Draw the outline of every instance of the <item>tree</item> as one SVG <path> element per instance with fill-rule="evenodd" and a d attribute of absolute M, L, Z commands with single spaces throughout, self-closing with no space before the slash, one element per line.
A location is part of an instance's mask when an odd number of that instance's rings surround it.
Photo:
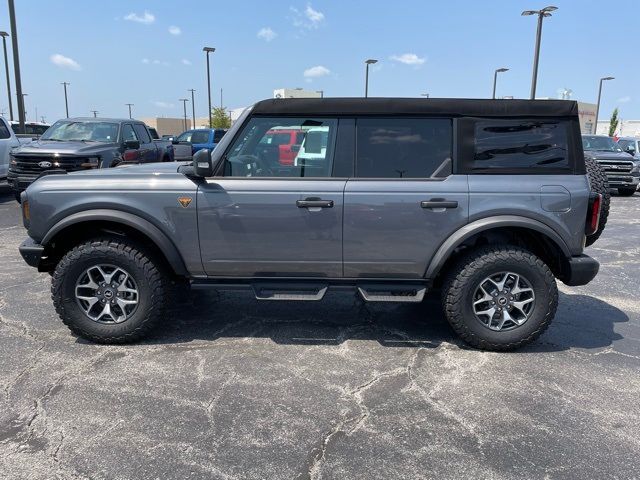
<path fill-rule="evenodd" d="M 212 109 L 212 121 L 211 128 L 230 128 L 231 124 L 231 120 L 229 115 L 224 107 L 216 107 Z"/>
<path fill-rule="evenodd" d="M 613 137 L 618 127 L 619 122 L 618 115 L 618 108 L 615 108 L 613 112 L 610 120 L 609 129 L 609 137 Z"/>

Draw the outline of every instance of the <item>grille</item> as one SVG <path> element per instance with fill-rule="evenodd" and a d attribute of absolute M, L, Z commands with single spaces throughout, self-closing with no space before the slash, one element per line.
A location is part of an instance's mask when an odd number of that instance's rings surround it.
<path fill-rule="evenodd" d="M 603 167 L 607 175 L 614 174 L 612 175 L 630 173 L 633 167 L 633 163 L 630 161 L 613 162 L 609 161 L 598 161 L 599 165 Z"/>
<path fill-rule="evenodd" d="M 63 169 L 69 172 L 83 170 L 80 165 L 89 161 L 88 157 L 68 157 L 45 155 L 32 156 L 26 155 L 20 155 L 12 157 L 16 163 L 11 166 L 11 171 L 17 174 L 39 174 L 45 171 L 55 169 Z M 45 167 L 38 165 L 42 162 L 49 162 L 52 166 Z"/>

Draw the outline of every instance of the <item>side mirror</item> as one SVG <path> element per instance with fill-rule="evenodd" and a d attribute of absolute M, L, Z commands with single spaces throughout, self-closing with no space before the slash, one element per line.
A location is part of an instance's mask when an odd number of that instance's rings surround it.
<path fill-rule="evenodd" d="M 634 145 L 629 145 L 626 150 L 628 150 L 626 151 L 632 155 L 636 154 L 635 153 L 635 150 L 633 146 Z"/>
<path fill-rule="evenodd" d="M 140 149 L 140 142 L 137 140 L 129 140 L 124 142 L 124 148 L 127 149 L 131 149 L 135 150 Z"/>
<path fill-rule="evenodd" d="M 211 153 L 209 149 L 204 148 L 197 151 L 193 156 L 193 160 L 194 172 L 196 176 L 201 177 L 209 177 L 213 175 L 213 166 L 211 157 Z"/>

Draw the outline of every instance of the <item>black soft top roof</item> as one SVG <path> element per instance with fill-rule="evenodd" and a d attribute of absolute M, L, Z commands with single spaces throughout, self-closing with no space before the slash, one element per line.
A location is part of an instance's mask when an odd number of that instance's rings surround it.
<path fill-rule="evenodd" d="M 443 98 L 377 98 L 312 98 L 268 99 L 256 103 L 253 108 L 253 114 L 264 115 L 391 115 L 397 114 L 437 116 L 520 117 L 535 117 L 578 116 L 578 109 L 576 101 L 562 100 L 507 100 Z"/>

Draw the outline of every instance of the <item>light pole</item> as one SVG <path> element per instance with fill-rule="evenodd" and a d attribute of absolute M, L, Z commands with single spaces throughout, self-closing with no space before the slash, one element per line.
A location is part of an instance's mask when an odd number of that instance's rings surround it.
<path fill-rule="evenodd" d="M 62 82 L 62 84 L 64 88 L 65 108 L 66 112 L 66 118 L 69 118 L 68 101 L 67 90 L 67 86 L 69 86 L 71 84 L 67 82 Z"/>
<path fill-rule="evenodd" d="M 607 76 L 609 77 L 604 77 L 600 79 L 599 84 L 599 86 L 597 102 L 595 118 L 594 130 L 593 133 L 597 135 L 597 125 L 599 114 L 599 110 L 600 106 L 601 96 L 603 81 L 613 80 L 614 78 L 615 77 Z"/>
<path fill-rule="evenodd" d="M 196 122 L 195 109 L 194 94 L 195 90 L 193 89 L 191 89 L 187 90 L 191 92 L 192 111 L 192 115 L 193 123 L 192 127 L 195 128 Z"/>
<path fill-rule="evenodd" d="M 319 90 L 317 91 L 316 92 L 316 93 L 320 93 L 320 98 L 324 98 L 324 90 Z"/>
<path fill-rule="evenodd" d="M 538 19 L 536 39 L 534 54 L 534 58 L 530 98 L 535 100 L 538 67 L 540 48 L 543 18 L 551 16 L 551 12 L 557 10 L 557 7 L 553 6 L 548 6 L 538 11 L 531 10 L 523 11 L 521 15 L 523 16 L 538 15 Z"/>
<path fill-rule="evenodd" d="M 19 105 L 20 103 L 22 104 L 23 112 L 23 117 L 25 123 L 27 119 L 27 117 L 26 106 L 24 97 L 28 96 L 28 94 L 26 93 L 22 93 L 21 96 L 21 103 L 19 100 Z M 24 131 L 24 127 L 23 129 L 23 133 L 27 133 L 25 132 Z"/>
<path fill-rule="evenodd" d="M 124 104 L 127 106 L 128 106 L 129 116 L 130 119 L 132 119 L 132 109 L 131 107 L 135 104 L 129 103 Z"/>
<path fill-rule="evenodd" d="M 369 66 L 378 62 L 378 60 L 374 59 L 367 59 L 365 62 L 366 66 L 365 81 L 365 98 L 369 97 L 368 96 L 368 88 L 369 70 Z"/>
<path fill-rule="evenodd" d="M 89 112 L 93 113 L 94 118 L 97 118 L 97 114 L 100 112 L 96 110 L 92 110 Z"/>
<path fill-rule="evenodd" d="M 0 31 L 0 36 L 2 36 L 3 41 L 3 45 L 5 66 L 7 87 L 8 101 L 10 117 L 10 120 L 13 121 L 13 113 L 12 102 L 11 89 L 9 68 L 8 61 L 6 41 L 6 37 L 10 36 L 6 33 L 8 32 Z"/>
<path fill-rule="evenodd" d="M 15 12 L 14 0 L 8 0 L 9 11 L 13 53 L 14 69 L 16 91 L 18 106 L 19 129 L 20 133 L 25 133 L 24 99 L 22 93 L 22 88 L 20 72 L 19 53 L 16 21 Z"/>
<path fill-rule="evenodd" d="M 430 94 L 428 93 L 421 93 L 422 98 L 423 97 L 430 98 Z"/>
<path fill-rule="evenodd" d="M 185 98 L 181 99 L 178 100 L 182 102 L 183 102 L 184 117 L 183 120 L 184 131 L 188 130 L 187 129 L 187 119 L 186 104 L 189 100 Z"/>
<path fill-rule="evenodd" d="M 507 71 L 510 69 L 506 68 L 499 68 L 495 70 L 494 75 L 493 86 L 493 90 L 492 99 L 495 99 L 496 97 L 496 89 L 497 77 L 498 73 L 502 73 Z"/>
<path fill-rule="evenodd" d="M 206 54 L 207 76 L 208 101 L 208 109 L 209 123 L 209 127 L 211 127 L 212 121 L 212 117 L 211 90 L 210 69 L 210 65 L 209 54 L 215 52 L 215 47 L 203 47 L 203 50 Z"/>

